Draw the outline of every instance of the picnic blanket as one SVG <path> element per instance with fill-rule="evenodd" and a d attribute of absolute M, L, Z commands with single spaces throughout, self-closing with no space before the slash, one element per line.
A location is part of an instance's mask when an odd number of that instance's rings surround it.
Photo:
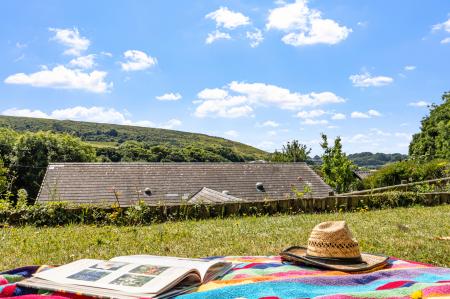
<path fill-rule="evenodd" d="M 236 264 L 222 279 L 203 284 L 196 292 L 178 297 L 182 299 L 213 298 L 253 299 L 302 298 L 337 299 L 370 298 L 393 298 L 397 299 L 410 298 L 434 298 L 439 299 L 450 298 L 450 268 L 435 267 L 431 265 L 391 258 L 387 267 L 381 270 L 365 273 L 349 274 L 337 271 L 327 271 L 309 267 L 301 267 L 281 262 L 280 257 L 220 257 Z M 34 267 L 17 269 L 6 274 L 0 274 L 0 297 L 7 297 L 20 296 L 12 299 L 62 299 L 67 298 L 78 299 L 82 298 L 65 294 L 53 294 L 47 298 L 30 295 L 27 291 L 16 287 L 15 282 L 28 276 L 38 269 Z"/>

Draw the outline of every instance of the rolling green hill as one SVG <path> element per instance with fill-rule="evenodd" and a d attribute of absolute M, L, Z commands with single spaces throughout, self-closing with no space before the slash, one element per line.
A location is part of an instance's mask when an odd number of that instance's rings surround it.
<path fill-rule="evenodd" d="M 75 121 L 33 118 L 24 117 L 0 116 L 0 127 L 5 127 L 19 132 L 28 131 L 34 132 L 41 131 L 50 131 L 58 133 L 67 133 L 79 137 L 84 141 L 91 142 L 95 147 L 112 146 L 131 140 L 140 142 L 144 142 L 149 145 L 159 145 L 164 144 L 182 147 L 193 145 L 204 147 L 211 146 L 221 146 L 229 148 L 246 157 L 250 160 L 264 158 L 267 154 L 266 152 L 248 145 L 218 137 L 214 137 L 203 134 L 194 133 L 163 129 L 121 125 L 97 123 Z"/>
<path fill-rule="evenodd" d="M 351 160 L 357 165 L 361 167 L 372 168 L 379 168 L 384 165 L 390 163 L 405 160 L 409 157 L 403 154 L 397 153 L 390 154 L 380 153 L 362 152 L 360 153 L 349 154 L 348 157 Z"/>

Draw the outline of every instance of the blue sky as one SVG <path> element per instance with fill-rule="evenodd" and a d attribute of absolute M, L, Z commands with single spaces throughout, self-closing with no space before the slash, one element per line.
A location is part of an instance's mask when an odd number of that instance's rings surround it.
<path fill-rule="evenodd" d="M 346 0 L 272 1 L 38 1 L 0 1 L 0 114 L 94 121 L 167 128 L 204 133 L 240 141 L 270 151 L 293 139 L 311 146 L 314 154 L 320 153 L 319 140 L 320 132 L 343 138 L 344 150 L 350 153 L 364 151 L 406 153 L 411 135 L 418 131 L 421 118 L 428 113 L 428 103 L 439 103 L 441 94 L 450 89 L 450 1 L 352 1 Z"/>

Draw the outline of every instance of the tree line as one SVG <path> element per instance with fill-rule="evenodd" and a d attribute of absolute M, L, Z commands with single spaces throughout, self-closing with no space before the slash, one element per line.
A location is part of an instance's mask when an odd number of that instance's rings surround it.
<path fill-rule="evenodd" d="M 126 141 L 117 146 L 95 146 L 69 134 L 63 133 L 55 133 L 47 131 L 33 132 L 18 132 L 0 127 L 0 194 L 6 194 L 11 197 L 15 196 L 20 189 L 26 190 L 30 199 L 34 199 L 37 195 L 48 164 L 52 162 L 243 162 L 247 160 L 254 160 L 256 157 L 239 153 L 231 148 L 220 145 L 206 145 L 193 143 L 185 147 L 181 147 L 168 144 L 154 145 L 144 142 Z"/>

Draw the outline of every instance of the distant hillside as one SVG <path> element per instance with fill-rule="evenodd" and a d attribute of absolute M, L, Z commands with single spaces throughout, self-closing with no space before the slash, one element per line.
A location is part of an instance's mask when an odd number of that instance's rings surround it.
<path fill-rule="evenodd" d="M 348 154 L 349 159 L 353 161 L 357 165 L 361 167 L 374 168 L 378 168 L 388 163 L 404 160 L 408 158 L 408 156 L 403 154 L 397 153 L 390 154 L 380 153 L 363 152 L 361 153 Z"/>
<path fill-rule="evenodd" d="M 202 146 L 221 146 L 229 148 L 239 153 L 248 159 L 258 159 L 267 156 L 266 152 L 248 145 L 218 137 L 214 137 L 203 134 L 194 133 L 163 129 L 121 125 L 97 123 L 75 121 L 46 119 L 22 117 L 0 116 L 0 127 L 6 127 L 18 131 L 29 131 L 33 132 L 42 131 L 50 131 L 60 133 L 67 133 L 79 137 L 85 141 L 91 142 L 95 145 L 100 146 L 104 145 L 113 146 L 131 140 L 147 143 L 149 145 L 157 145 L 166 144 L 174 146 L 186 147 L 191 145 Z"/>

